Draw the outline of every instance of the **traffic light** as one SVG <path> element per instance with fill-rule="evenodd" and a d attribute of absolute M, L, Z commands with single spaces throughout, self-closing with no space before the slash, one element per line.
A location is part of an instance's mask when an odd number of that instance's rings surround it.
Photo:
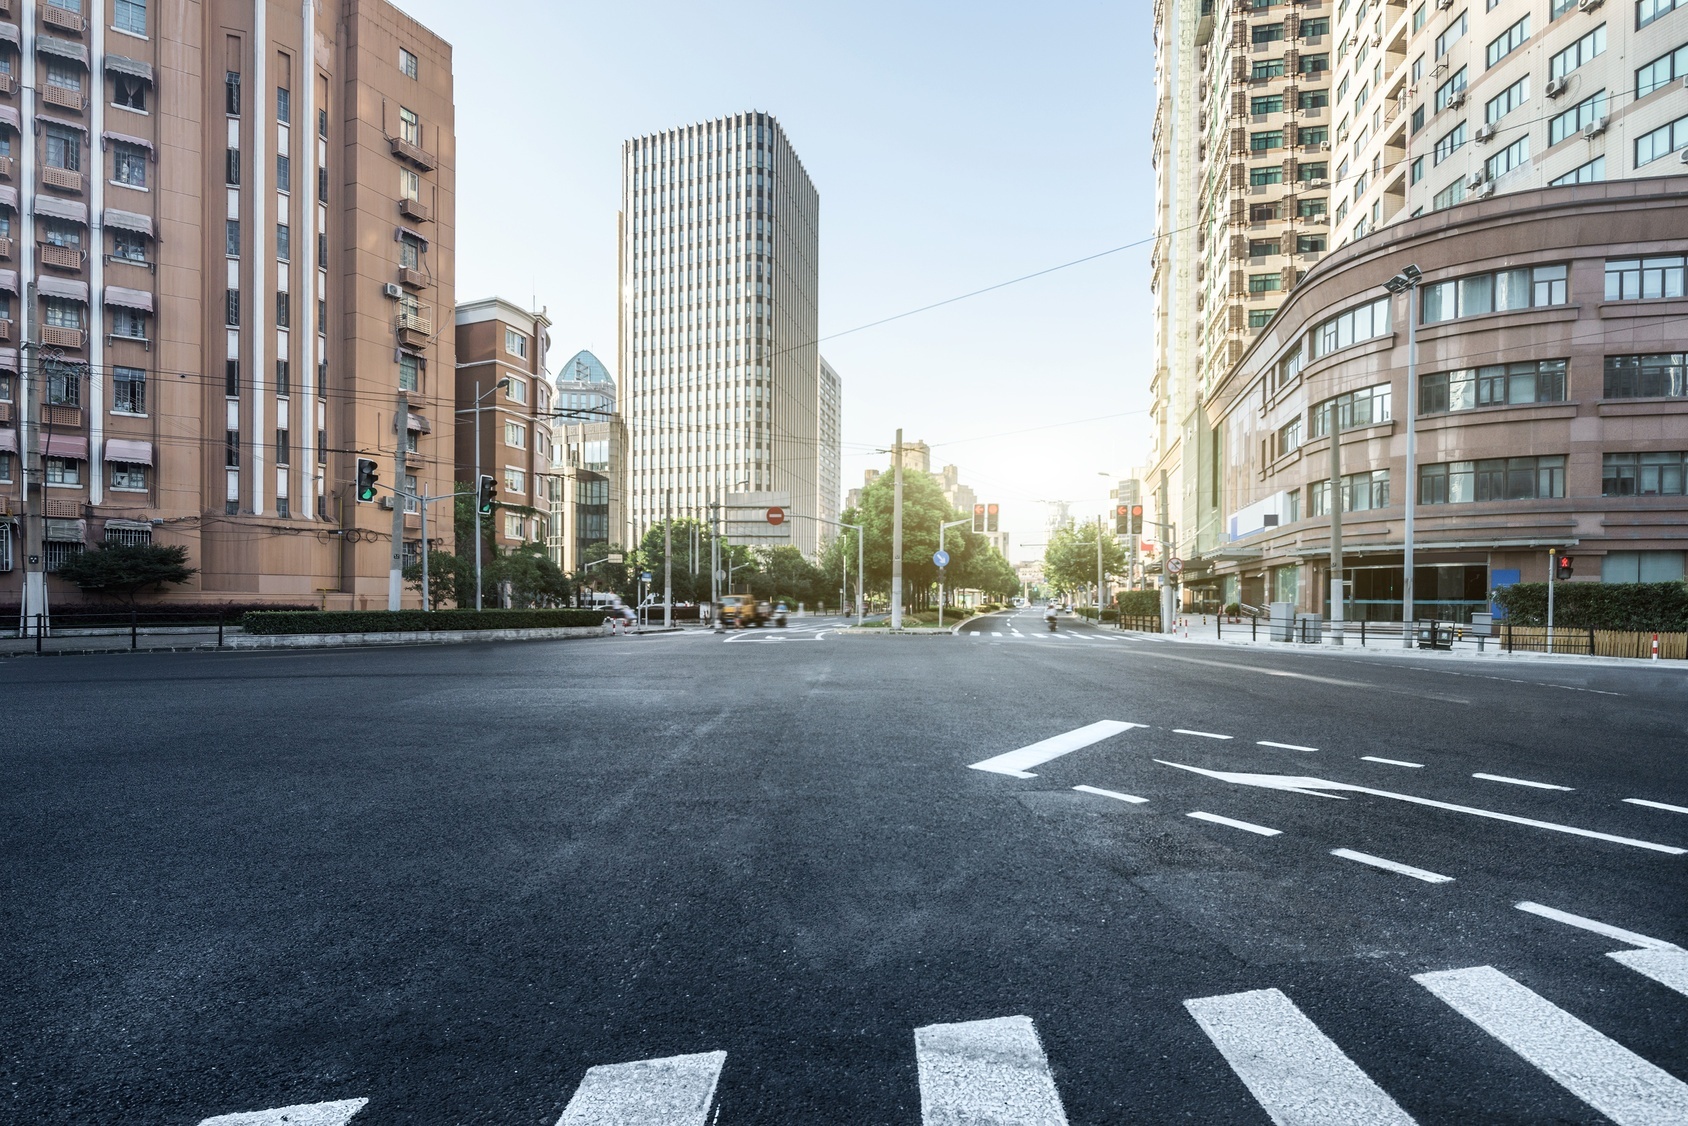
<path fill-rule="evenodd" d="M 1142 536 L 1144 521 L 1144 507 L 1140 504 L 1130 505 L 1130 523 L 1129 534 Z"/>
<path fill-rule="evenodd" d="M 1115 535 L 1125 535 L 1130 533 L 1130 523 L 1129 518 L 1130 506 L 1122 504 L 1116 506 L 1115 515 Z"/>
<path fill-rule="evenodd" d="M 497 484 L 495 478 L 490 475 L 481 475 L 479 478 L 477 495 L 479 512 L 485 516 L 492 513 L 497 494 Z"/>
<path fill-rule="evenodd" d="M 357 462 L 357 499 L 362 502 L 374 501 L 376 497 L 376 488 L 378 481 L 377 464 L 373 459 L 359 458 Z"/>
<path fill-rule="evenodd" d="M 1562 580 L 1567 580 L 1573 576 L 1573 564 L 1572 557 L 1567 554 L 1558 554 L 1556 560 L 1557 579 Z"/>
<path fill-rule="evenodd" d="M 976 503 L 973 507 L 973 516 L 972 531 L 981 534 L 985 531 L 985 505 Z"/>
<path fill-rule="evenodd" d="M 990 534 L 996 534 L 999 529 L 999 505 L 993 503 L 986 506 L 986 522 L 985 531 Z"/>

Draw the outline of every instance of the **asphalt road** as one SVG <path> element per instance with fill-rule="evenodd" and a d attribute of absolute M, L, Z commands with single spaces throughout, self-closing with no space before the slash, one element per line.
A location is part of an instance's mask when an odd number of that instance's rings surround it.
<path fill-rule="evenodd" d="M 838 637 L 823 621 L 781 631 L 333 652 L 116 655 L 7 661 L 0 828 L 0 1121 L 190 1125 L 288 1106 L 288 1123 L 913 1123 L 1621 1122 L 1688 1122 L 1688 933 L 1688 674 L 1680 669 L 1369 659 L 1170 643 L 1064 622 L 1051 638 L 1036 611 L 987 618 L 973 638 Z M 281 1113 L 223 1120 L 280 1124 Z"/>

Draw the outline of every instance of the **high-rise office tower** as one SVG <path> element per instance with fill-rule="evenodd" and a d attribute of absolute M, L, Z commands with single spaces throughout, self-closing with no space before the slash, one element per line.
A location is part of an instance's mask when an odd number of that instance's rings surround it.
<path fill-rule="evenodd" d="M 746 491 L 789 494 L 791 542 L 809 554 L 818 547 L 820 365 L 817 344 L 818 264 L 818 195 L 777 121 L 755 111 L 654 133 L 624 142 L 619 245 L 620 290 L 619 345 L 623 411 L 629 430 L 628 506 L 635 539 L 667 512 L 703 517 L 726 494 Z"/>
<path fill-rule="evenodd" d="M 818 428 L 818 514 L 823 521 L 836 521 L 840 519 L 841 477 L 841 419 L 842 397 L 841 380 L 836 370 L 822 357 L 820 361 Z M 830 524 L 823 524 L 820 535 L 824 539 L 834 538 L 839 530 Z"/>
<path fill-rule="evenodd" d="M 165 598 L 386 605 L 392 503 L 358 502 L 352 485 L 359 455 L 376 460 L 381 486 L 452 492 L 454 130 L 451 47 L 384 0 L 12 0 L 0 25 L 0 406 L 0 601 L 65 603 L 79 595 L 53 573 L 72 556 L 101 542 L 181 544 L 200 574 Z M 420 513 L 405 518 L 404 555 L 419 548 Z"/>

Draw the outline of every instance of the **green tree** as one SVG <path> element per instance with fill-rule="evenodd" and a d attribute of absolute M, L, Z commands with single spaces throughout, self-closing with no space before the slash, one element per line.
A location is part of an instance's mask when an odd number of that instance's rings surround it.
<path fill-rule="evenodd" d="M 1102 566 L 1107 575 L 1123 575 L 1125 567 L 1124 551 L 1111 533 L 1093 522 L 1072 528 L 1061 528 L 1052 533 L 1045 553 L 1044 570 L 1046 582 L 1055 590 L 1069 595 L 1094 584 L 1097 580 L 1097 538 L 1101 535 Z"/>
<path fill-rule="evenodd" d="M 632 563 L 628 561 L 628 554 L 623 547 L 600 541 L 589 545 L 582 551 L 582 567 L 576 571 L 574 578 L 577 590 L 583 594 L 587 592 L 613 592 L 628 603 L 633 603 L 637 596 L 637 571 Z M 619 563 L 602 562 L 613 554 L 622 554 L 624 562 Z"/>
<path fill-rule="evenodd" d="M 958 512 L 948 503 L 934 477 L 920 471 L 904 469 L 903 570 L 907 600 L 912 609 L 928 605 L 938 570 L 931 557 L 938 549 L 938 530 L 941 523 L 960 518 Z M 884 473 L 863 489 L 860 511 L 852 522 L 866 525 L 865 564 L 868 588 L 886 592 L 890 590 L 894 503 L 894 474 Z M 953 543 L 965 544 L 965 539 L 952 532 L 946 538 L 946 550 Z"/>
<path fill-rule="evenodd" d="M 672 578 L 673 597 L 676 603 L 708 601 L 711 591 L 710 572 L 712 532 L 707 523 L 688 517 L 673 520 L 671 540 L 673 555 Z M 663 525 L 659 522 L 648 529 L 642 539 L 637 553 L 640 564 L 653 575 L 651 589 L 660 596 L 663 586 L 664 540 Z"/>
<path fill-rule="evenodd" d="M 800 602 L 813 607 L 825 591 L 827 581 L 823 572 L 806 558 L 797 547 L 789 545 L 754 549 L 758 568 L 750 580 L 751 591 L 759 598 L 784 601 L 793 606 Z"/>
<path fill-rule="evenodd" d="M 474 570 L 473 559 L 434 549 L 429 554 L 428 584 L 431 592 L 431 605 L 435 610 L 451 605 L 472 608 L 474 600 Z M 422 589 L 422 569 L 419 562 L 405 566 L 403 576 L 410 587 L 420 593 Z"/>
<path fill-rule="evenodd" d="M 529 543 L 500 554 L 489 563 L 483 564 L 483 583 L 486 591 L 498 591 L 503 583 L 509 583 L 512 608 L 540 608 L 566 605 L 571 589 L 567 578 L 539 543 Z"/>
<path fill-rule="evenodd" d="M 132 606 L 140 592 L 147 590 L 162 590 L 166 585 L 187 583 L 199 570 L 186 565 L 187 549 L 184 545 L 126 544 L 102 541 L 94 550 L 81 552 L 63 563 L 57 572 L 60 578 L 76 585 L 84 591 L 111 596 Z"/>

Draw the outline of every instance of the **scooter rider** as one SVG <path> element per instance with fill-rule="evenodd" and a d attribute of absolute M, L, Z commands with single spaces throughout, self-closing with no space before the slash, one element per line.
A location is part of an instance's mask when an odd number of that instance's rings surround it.
<path fill-rule="evenodd" d="M 1052 632 L 1056 630 L 1057 616 L 1057 609 L 1055 603 L 1051 600 L 1046 606 L 1044 617 L 1050 631 Z"/>

